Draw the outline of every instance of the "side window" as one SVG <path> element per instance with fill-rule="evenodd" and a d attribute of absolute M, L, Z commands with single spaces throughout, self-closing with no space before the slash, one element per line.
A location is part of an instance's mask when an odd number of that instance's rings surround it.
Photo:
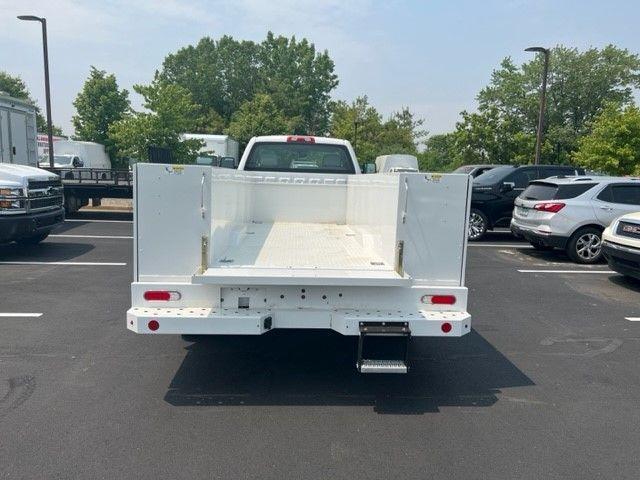
<path fill-rule="evenodd" d="M 572 176 L 576 174 L 575 170 L 566 168 L 540 168 L 540 178 L 542 179 L 554 176 L 558 176 L 562 175 L 567 176 Z"/>
<path fill-rule="evenodd" d="M 598 199 L 602 201 L 611 203 L 613 201 L 612 196 L 612 187 L 613 186 L 609 185 L 603 189 L 597 197 Z"/>
<path fill-rule="evenodd" d="M 532 169 L 520 169 L 513 173 L 506 178 L 504 182 L 513 182 L 515 185 L 514 189 L 522 189 L 526 188 L 529 182 L 536 179 L 535 171 Z"/>
<path fill-rule="evenodd" d="M 612 187 L 612 191 L 613 203 L 625 204 L 634 205 L 640 205 L 640 185 L 616 185 Z"/>

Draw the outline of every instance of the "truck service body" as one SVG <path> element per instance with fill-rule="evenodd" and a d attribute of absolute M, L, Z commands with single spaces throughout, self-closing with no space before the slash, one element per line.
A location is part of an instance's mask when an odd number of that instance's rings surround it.
<path fill-rule="evenodd" d="M 331 329 L 345 335 L 359 336 L 358 369 L 362 372 L 407 372 L 407 359 L 364 359 L 363 340 L 371 336 L 408 339 L 412 336 L 460 337 L 471 330 L 464 279 L 469 205 L 471 186 L 469 176 L 411 173 L 362 175 L 348 141 L 318 137 L 272 136 L 251 139 L 237 169 L 136 163 L 134 170 L 134 280 L 132 284 L 132 307 L 127 313 L 127 328 L 140 334 L 260 334 L 276 329 L 306 328 Z"/>
<path fill-rule="evenodd" d="M 63 187 L 58 175 L 34 167 L 37 163 L 37 145 L 35 108 L 30 102 L 0 95 L 0 243 L 15 241 L 25 243 L 37 243 L 46 237 L 49 232 L 64 221 L 63 196 Z"/>

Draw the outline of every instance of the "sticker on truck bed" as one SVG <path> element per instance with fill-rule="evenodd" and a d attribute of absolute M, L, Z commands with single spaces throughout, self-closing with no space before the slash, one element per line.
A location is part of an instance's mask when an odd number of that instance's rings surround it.
<path fill-rule="evenodd" d="M 184 170 L 184 166 L 182 165 L 171 165 L 165 167 L 166 171 L 170 174 L 182 174 Z"/>

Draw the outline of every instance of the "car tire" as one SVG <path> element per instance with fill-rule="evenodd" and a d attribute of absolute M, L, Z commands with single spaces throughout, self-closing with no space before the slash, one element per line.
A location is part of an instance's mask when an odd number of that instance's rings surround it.
<path fill-rule="evenodd" d="M 480 211 L 476 209 L 472 209 L 470 213 L 469 224 L 468 239 L 472 241 L 476 241 L 481 239 L 485 234 L 488 227 L 488 220 L 486 216 Z"/>
<path fill-rule="evenodd" d="M 538 251 L 550 251 L 554 249 L 554 247 L 553 246 L 545 245 L 541 243 L 537 242 L 530 242 L 534 249 Z"/>
<path fill-rule="evenodd" d="M 16 240 L 16 242 L 20 245 L 36 245 L 41 242 L 48 237 L 49 233 L 50 232 L 45 232 L 47 233 L 42 233 L 28 237 L 21 238 Z"/>
<path fill-rule="evenodd" d="M 566 251 L 570 259 L 576 263 L 583 264 L 593 264 L 598 263 L 604 258 L 601 246 L 602 244 L 602 230 L 594 227 L 585 227 L 574 233 L 568 242 Z"/>

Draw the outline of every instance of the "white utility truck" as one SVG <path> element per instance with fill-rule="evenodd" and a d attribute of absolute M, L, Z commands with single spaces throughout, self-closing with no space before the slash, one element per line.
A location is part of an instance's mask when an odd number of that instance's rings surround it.
<path fill-rule="evenodd" d="M 34 167 L 37 163 L 37 149 L 35 108 L 31 103 L 0 94 L 0 244 L 13 241 L 26 244 L 35 244 L 46 238 L 50 231 L 64 221 L 63 196 L 63 187 L 58 175 Z"/>
<path fill-rule="evenodd" d="M 132 307 L 127 313 L 127 329 L 144 334 L 209 334 L 258 335 L 276 329 L 328 329 L 360 338 L 356 366 L 360 372 L 407 372 L 409 337 L 459 337 L 470 332 L 472 320 L 467 312 L 467 289 L 464 285 L 468 214 L 471 185 L 467 174 L 401 174 L 361 175 L 352 146 L 345 140 L 303 136 L 270 136 L 251 139 L 236 170 L 209 167 L 137 163 L 134 168 L 134 280 L 132 284 Z M 376 343 L 401 340 L 398 358 L 369 358 L 364 340 L 373 336 L 380 338 Z"/>
<path fill-rule="evenodd" d="M 217 161 L 213 165 L 220 166 L 221 159 L 229 159 L 233 158 L 233 163 L 234 169 L 237 164 L 239 157 L 239 143 L 228 135 L 203 134 L 185 133 L 180 136 L 186 140 L 193 139 L 202 141 L 203 145 L 199 152 L 204 156 L 211 158 L 215 157 Z"/>
<path fill-rule="evenodd" d="M 111 169 L 111 162 L 104 145 L 95 142 L 79 141 L 62 139 L 55 142 L 54 151 L 54 168 L 66 169 L 73 168 L 98 169 Z M 49 156 L 40 156 L 40 165 L 46 168 L 49 168 Z"/>

